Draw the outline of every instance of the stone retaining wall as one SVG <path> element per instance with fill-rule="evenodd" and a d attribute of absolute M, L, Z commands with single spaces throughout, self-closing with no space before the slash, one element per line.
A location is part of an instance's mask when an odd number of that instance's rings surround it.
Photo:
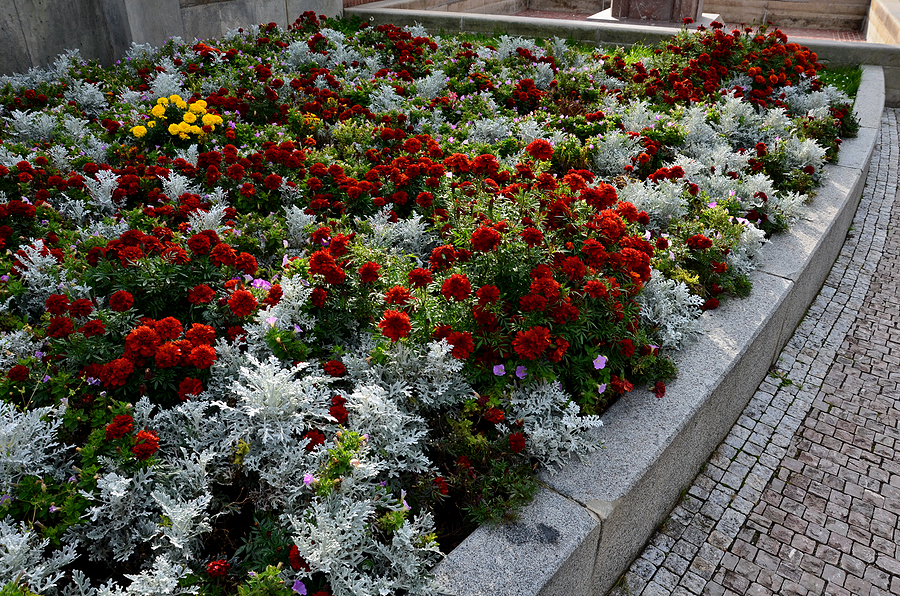
<path fill-rule="evenodd" d="M 900 0 L 872 0 L 868 15 L 868 20 L 866 32 L 866 41 L 871 43 L 890 44 L 896 45 L 900 43 Z"/>
<path fill-rule="evenodd" d="M 0 54 L 0 74 L 9 74 L 47 65 L 59 54 L 69 49 L 79 48 L 83 57 L 109 65 L 122 56 L 132 43 L 149 43 L 159 47 L 170 37 L 179 36 L 187 40 L 220 37 L 229 29 L 270 22 L 286 27 L 308 9 L 331 17 L 342 13 L 341 0 L 65 0 L 65 10 L 59 10 L 60 0 L 3 0 L 0 4 L 0 38 L 3 50 Z"/>
<path fill-rule="evenodd" d="M 797 27 L 818 29 L 861 30 L 869 10 L 870 0 L 845 0 L 841 2 L 812 0 L 704 0 L 704 11 L 720 13 L 723 21 L 729 23 L 761 24 L 771 21 L 782 27 Z"/>

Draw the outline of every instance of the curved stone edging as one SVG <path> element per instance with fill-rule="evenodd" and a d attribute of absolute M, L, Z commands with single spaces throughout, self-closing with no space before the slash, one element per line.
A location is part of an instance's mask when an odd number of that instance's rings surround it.
<path fill-rule="evenodd" d="M 541 474 L 542 488 L 514 525 L 479 528 L 441 562 L 435 576 L 448 594 L 471 596 L 486 595 L 604 595 L 613 587 L 715 448 L 728 433 L 821 288 L 841 248 L 859 202 L 877 136 L 885 100 L 883 70 L 878 66 L 866 66 L 854 109 L 862 124 L 858 136 L 843 143 L 838 164 L 825 167 L 829 178 L 790 233 L 777 236 L 763 247 L 761 267 L 752 273 L 753 293 L 749 300 L 732 299 L 702 317 L 702 337 L 679 353 L 679 374 L 661 401 L 638 391 L 615 404 L 603 417 L 605 425 L 598 433 L 606 446 L 583 463 L 575 461 L 555 475 Z"/>

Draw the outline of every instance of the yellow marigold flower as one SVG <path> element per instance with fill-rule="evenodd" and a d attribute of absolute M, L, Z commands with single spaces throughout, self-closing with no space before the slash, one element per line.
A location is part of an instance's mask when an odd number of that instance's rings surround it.
<path fill-rule="evenodd" d="M 172 95 L 168 97 L 169 101 L 176 104 L 180 102 L 184 101 L 179 95 L 175 94 Z"/>
<path fill-rule="evenodd" d="M 186 133 L 190 131 L 190 125 L 187 123 L 182 121 L 182 122 L 178 124 L 178 128 L 180 133 Z"/>
<path fill-rule="evenodd" d="M 178 125 L 173 123 L 174 124 L 170 124 L 168 128 L 168 132 L 172 135 L 178 135 L 180 131 L 179 127 Z"/>
<path fill-rule="evenodd" d="M 181 110 L 185 110 L 185 112 L 188 108 L 187 103 L 182 100 L 181 102 L 176 103 L 176 106 Z"/>
<path fill-rule="evenodd" d="M 196 114 L 201 114 L 206 111 L 207 103 L 203 100 L 199 100 L 189 105 L 189 110 Z"/>
<path fill-rule="evenodd" d="M 147 127 L 150 128 L 154 128 L 156 125 L 156 121 L 152 120 L 147 123 Z"/>
<path fill-rule="evenodd" d="M 185 133 L 180 133 L 179 136 L 182 140 L 185 140 L 189 138 L 189 135 Z"/>
<path fill-rule="evenodd" d="M 162 97 L 157 99 L 157 105 L 164 106 L 162 107 L 168 106 L 169 102 L 168 98 Z"/>
<path fill-rule="evenodd" d="M 213 124 L 217 125 L 221 125 L 223 123 L 223 119 L 218 115 L 213 115 L 214 120 Z"/>
<path fill-rule="evenodd" d="M 146 127 L 139 125 L 132 128 L 131 131 L 134 136 L 138 138 L 141 138 L 146 135 L 147 131 Z"/>
<path fill-rule="evenodd" d="M 154 117 L 159 118 L 164 118 L 165 111 L 165 107 L 161 104 L 157 104 L 151 109 L 151 113 Z"/>
<path fill-rule="evenodd" d="M 183 121 L 188 123 L 190 124 L 194 123 L 197 119 L 197 117 L 195 113 L 188 111 L 190 112 L 186 112 L 183 116 Z"/>
<path fill-rule="evenodd" d="M 202 124 L 206 126 L 212 126 L 217 123 L 215 121 L 215 116 L 207 113 L 202 116 Z"/>
<path fill-rule="evenodd" d="M 190 133 L 194 134 L 199 135 L 203 132 L 201 128 L 193 124 L 190 128 Z"/>

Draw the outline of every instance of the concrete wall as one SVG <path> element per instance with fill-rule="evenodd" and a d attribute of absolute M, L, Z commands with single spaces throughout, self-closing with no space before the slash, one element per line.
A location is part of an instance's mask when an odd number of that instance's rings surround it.
<path fill-rule="evenodd" d="M 48 65 L 59 54 L 69 49 L 78 48 L 84 57 L 109 65 L 123 55 L 132 42 L 162 45 L 169 37 L 179 36 L 187 40 L 219 37 L 229 29 L 270 22 L 286 27 L 304 12 L 310 10 L 330 16 L 342 15 L 342 0 L 65 0 L 65 10 L 59 10 L 60 0 L 1 0 L 0 8 L 0 73 L 8 74 Z"/>
<path fill-rule="evenodd" d="M 861 30 L 869 9 L 870 0 L 844 0 L 840 2 L 829 0 L 824 1 L 818 0 L 704 0 L 704 12 L 719 13 L 723 22 L 732 23 L 761 24 L 771 21 L 781 27 L 798 27 L 820 29 L 838 29 Z"/>
<path fill-rule="evenodd" d="M 900 44 L 900 0 L 872 0 L 868 16 L 866 35 L 866 42 L 896 45 Z"/>

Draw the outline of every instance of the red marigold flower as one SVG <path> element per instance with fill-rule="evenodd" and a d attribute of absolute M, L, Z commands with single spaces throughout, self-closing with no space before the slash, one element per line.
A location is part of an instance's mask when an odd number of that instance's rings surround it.
<path fill-rule="evenodd" d="M 141 325 L 130 332 L 125 339 L 125 353 L 130 357 L 137 355 L 144 357 L 152 357 L 162 342 L 156 331 L 145 325 Z"/>
<path fill-rule="evenodd" d="M 441 293 L 447 300 L 454 299 L 458 301 L 466 300 L 471 294 L 471 285 L 467 277 L 463 274 L 453 274 L 442 283 Z"/>
<path fill-rule="evenodd" d="M 608 209 L 614 205 L 618 199 L 615 187 L 606 183 L 599 183 L 596 188 L 589 188 L 580 190 L 579 197 L 589 205 L 595 209 L 600 210 Z"/>
<path fill-rule="evenodd" d="M 236 316 L 240 318 L 250 315 L 256 309 L 258 304 L 256 299 L 248 290 L 238 290 L 233 293 L 228 302 L 229 307 Z"/>
<path fill-rule="evenodd" d="M 211 302 L 215 296 L 215 291 L 205 284 L 199 284 L 190 290 L 188 294 L 188 301 L 192 304 L 203 304 Z"/>
<path fill-rule="evenodd" d="M 310 296 L 310 301 L 315 307 L 320 308 L 324 308 L 327 300 L 327 291 L 320 287 L 315 287 Z"/>
<path fill-rule="evenodd" d="M 526 245 L 533 248 L 540 245 L 543 241 L 543 233 L 539 230 L 532 227 L 523 229 L 521 236 Z"/>
<path fill-rule="evenodd" d="M 411 326 L 409 316 L 404 312 L 392 310 L 386 310 L 378 326 L 382 330 L 382 334 L 390 339 L 394 342 L 408 335 L 411 330 Z"/>
<path fill-rule="evenodd" d="M 666 385 L 661 381 L 657 381 L 654 386 L 652 390 L 653 394 L 658 398 L 664 397 L 666 390 Z"/>
<path fill-rule="evenodd" d="M 132 308 L 134 301 L 132 294 L 125 290 L 121 290 L 113 293 L 109 300 L 109 305 L 110 309 L 116 312 L 123 312 Z"/>
<path fill-rule="evenodd" d="M 471 242 L 474 250 L 481 252 L 489 252 L 496 248 L 500 243 L 502 238 L 501 234 L 492 228 L 482 225 L 474 231 L 471 237 Z"/>
<path fill-rule="evenodd" d="M 434 196 L 429 192 L 419 192 L 416 198 L 416 203 L 421 207 L 425 209 L 430 208 L 433 204 Z"/>
<path fill-rule="evenodd" d="M 385 294 L 385 301 L 389 304 L 404 305 L 408 303 L 412 300 L 412 294 L 408 289 L 402 286 L 396 285 L 389 289 Z"/>
<path fill-rule="evenodd" d="M 269 306 L 273 306 L 278 304 L 281 300 L 283 296 L 283 290 L 280 284 L 274 284 L 268 289 L 266 298 L 263 301 L 263 303 Z"/>
<path fill-rule="evenodd" d="M 140 431 L 135 435 L 134 444 L 131 451 L 139 461 L 148 459 L 159 450 L 159 439 L 156 431 L 149 431 L 145 429 Z"/>
<path fill-rule="evenodd" d="M 548 356 L 548 360 L 552 362 L 559 362 L 565 354 L 569 346 L 570 345 L 568 341 L 562 338 L 557 338 L 555 341 L 555 347 Z"/>
<path fill-rule="evenodd" d="M 71 319 L 67 317 L 54 317 L 51 320 L 47 328 L 47 336 L 55 338 L 64 338 L 74 333 L 74 325 Z"/>
<path fill-rule="evenodd" d="M 302 556 L 300 555 L 299 550 L 296 544 L 293 544 L 289 552 L 289 562 L 293 570 L 298 571 L 310 571 L 310 567 Z"/>
<path fill-rule="evenodd" d="M 160 368 L 171 368 L 179 365 L 182 359 L 182 353 L 178 345 L 172 342 L 168 342 L 163 344 L 159 347 L 154 355 L 156 365 Z"/>
<path fill-rule="evenodd" d="M 258 263 L 254 256 L 245 252 L 241 252 L 236 259 L 235 266 L 247 275 L 255 275 L 258 269 Z"/>
<path fill-rule="evenodd" d="M 705 301 L 703 305 L 701 305 L 701 310 L 713 310 L 718 308 L 720 304 L 719 300 L 715 298 L 710 298 Z"/>
<path fill-rule="evenodd" d="M 210 240 L 208 236 L 201 233 L 199 233 L 192 236 L 188 239 L 187 244 L 188 248 L 195 254 L 200 255 L 207 255 L 210 251 Z"/>
<path fill-rule="evenodd" d="M 626 227 L 619 214 L 611 210 L 605 210 L 601 212 L 598 224 L 600 233 L 610 242 L 616 242 L 624 234 Z"/>
<path fill-rule="evenodd" d="M 508 438 L 511 450 L 515 453 L 521 453 L 525 448 L 526 444 L 526 440 L 523 434 L 517 432 L 515 433 L 511 433 Z"/>
<path fill-rule="evenodd" d="M 30 369 L 23 365 L 15 365 L 8 371 L 7 376 L 10 380 L 17 382 L 24 382 L 28 377 L 30 373 Z"/>
<path fill-rule="evenodd" d="M 275 174 L 269 174 L 264 180 L 264 185 L 267 190 L 275 190 L 281 187 L 283 180 L 279 175 Z"/>
<path fill-rule="evenodd" d="M 216 353 L 214 347 L 207 345 L 197 345 L 190 351 L 189 358 L 190 363 L 199 369 L 209 369 L 216 360 Z"/>
<path fill-rule="evenodd" d="M 128 376 L 134 371 L 134 366 L 132 362 L 125 358 L 119 358 L 104 365 L 100 373 L 100 378 L 103 382 L 105 386 L 114 387 L 124 386 Z"/>
<path fill-rule="evenodd" d="M 118 257 L 120 262 L 123 267 L 128 267 L 134 265 L 139 259 L 143 258 L 144 255 L 140 248 L 131 246 L 122 247 L 118 252 Z"/>
<path fill-rule="evenodd" d="M 207 572 L 210 577 L 223 577 L 227 575 L 230 565 L 227 561 L 221 559 L 212 561 L 207 564 Z"/>
<path fill-rule="evenodd" d="M 199 395 L 203 390 L 202 382 L 199 379 L 187 377 L 179 383 L 178 394 L 179 398 L 183 401 L 187 399 L 191 395 Z"/>
<path fill-rule="evenodd" d="M 474 342 L 471 332 L 453 332 L 447 337 L 447 341 L 452 347 L 451 355 L 455 358 L 461 360 L 467 359 L 474 350 Z"/>
<path fill-rule="evenodd" d="M 70 315 L 74 317 L 79 318 L 88 316 L 93 310 L 93 306 L 90 300 L 85 298 L 74 300 L 74 302 L 69 306 Z"/>
<path fill-rule="evenodd" d="M 342 234 L 338 234 L 330 240 L 328 249 L 331 255 L 336 258 L 339 258 L 347 254 L 349 251 L 347 247 L 352 237 Z"/>
<path fill-rule="evenodd" d="M 105 333 L 105 324 L 100 320 L 89 320 L 77 331 L 86 337 L 89 337 Z"/>
<path fill-rule="evenodd" d="M 325 439 L 325 435 L 321 431 L 316 429 L 313 429 L 304 434 L 303 438 L 307 439 L 308 443 L 304 446 L 307 451 L 311 451 L 318 445 L 324 444 Z"/>
<path fill-rule="evenodd" d="M 312 274 L 325 274 L 328 269 L 338 266 L 334 258 L 329 251 L 323 249 L 317 251 L 310 256 L 309 261 L 309 272 Z"/>
<path fill-rule="evenodd" d="M 626 393 L 633 390 L 635 386 L 631 382 L 624 378 L 621 378 L 616 375 L 612 375 L 610 383 L 611 388 L 617 393 L 622 394 Z"/>
<path fill-rule="evenodd" d="M 493 285 L 484 285 L 476 291 L 476 296 L 479 300 L 479 303 L 483 305 L 495 303 L 499 299 L 500 293 L 498 288 Z"/>
<path fill-rule="evenodd" d="M 495 408 L 489 408 L 484 415 L 485 420 L 493 424 L 499 424 L 505 420 L 505 415 L 503 411 L 499 409 Z"/>
<path fill-rule="evenodd" d="M 543 311 L 547 308 L 548 304 L 547 298 L 543 296 L 534 294 L 529 294 L 520 298 L 519 303 L 521 309 L 526 312 Z"/>
<path fill-rule="evenodd" d="M 225 243 L 219 243 L 211 250 L 209 257 L 212 262 L 218 266 L 232 266 L 236 263 L 237 255 L 232 247 Z"/>
<path fill-rule="evenodd" d="M 608 297 L 606 286 L 602 282 L 595 280 L 591 280 L 586 283 L 584 289 L 589 296 L 596 299 Z"/>
<path fill-rule="evenodd" d="M 446 496 L 449 492 L 449 486 L 446 481 L 446 480 L 439 476 L 438 476 L 432 480 L 440 494 Z"/>
<path fill-rule="evenodd" d="M 375 262 L 367 262 L 359 268 L 359 272 L 361 283 L 368 284 L 377 280 L 379 276 L 378 272 L 380 268 L 379 264 Z"/>
<path fill-rule="evenodd" d="M 619 340 L 619 344 L 622 356 L 627 359 L 632 357 L 635 352 L 635 348 L 632 339 L 624 339 L 620 341 Z"/>
<path fill-rule="evenodd" d="M 432 271 L 442 271 L 448 269 L 457 259 L 457 252 L 452 245 L 445 245 L 434 249 L 433 250 L 430 257 L 430 267 Z"/>
<path fill-rule="evenodd" d="M 324 371 L 329 375 L 335 377 L 340 377 L 346 373 L 346 369 L 345 365 L 341 362 L 336 360 L 332 360 L 327 362 L 323 365 Z"/>
<path fill-rule="evenodd" d="M 530 290 L 533 294 L 542 295 L 549 301 L 554 301 L 559 298 L 560 290 L 560 285 L 556 280 L 551 277 L 540 277 L 533 280 L 530 285 Z"/>
<path fill-rule="evenodd" d="M 161 340 L 165 341 L 175 339 L 179 337 L 183 331 L 183 327 L 180 321 L 173 317 L 169 316 L 157 321 L 154 326 L 154 329 L 159 336 Z"/>
<path fill-rule="evenodd" d="M 529 360 L 535 360 L 542 354 L 550 344 L 550 333 L 547 328 L 540 326 L 536 326 L 524 332 L 518 331 L 513 342 L 513 347 L 516 353 L 522 357 Z"/>
<path fill-rule="evenodd" d="M 411 286 L 415 288 L 421 288 L 425 287 L 432 282 L 432 274 L 428 269 L 420 268 L 415 268 L 408 273 L 408 279 Z"/>
<path fill-rule="evenodd" d="M 560 269 L 573 281 L 579 281 L 585 276 L 586 270 L 586 265 L 577 257 L 571 256 L 565 258 L 562 263 Z"/>
<path fill-rule="evenodd" d="M 713 272 L 719 274 L 725 273 L 727 270 L 727 264 L 723 262 L 719 263 L 720 262 L 713 262 L 710 264 Z"/>
<path fill-rule="evenodd" d="M 548 160 L 552 157 L 554 150 L 552 146 L 548 141 L 541 139 L 534 139 L 526 148 L 526 152 L 533 158 L 537 160 Z"/>
<path fill-rule="evenodd" d="M 702 250 L 710 248 L 713 244 L 712 240 L 708 238 L 702 234 L 696 234 L 688 239 L 686 243 L 689 248 L 697 250 Z"/>
<path fill-rule="evenodd" d="M 332 405 L 329 410 L 329 414 L 340 424 L 346 424 L 348 420 L 348 412 L 345 407 L 346 399 L 339 395 L 332 396 Z"/>
<path fill-rule="evenodd" d="M 58 294 L 51 294 L 45 301 L 45 310 L 52 315 L 58 316 L 64 314 L 69 308 L 69 302 L 67 296 Z"/>
<path fill-rule="evenodd" d="M 212 345 L 215 340 L 215 331 L 213 327 L 204 324 L 194 323 L 185 335 L 186 339 L 196 346 L 203 345 Z"/>
<path fill-rule="evenodd" d="M 115 416 L 111 422 L 106 427 L 105 437 L 107 441 L 122 438 L 133 430 L 133 418 L 129 415 L 125 414 Z"/>

